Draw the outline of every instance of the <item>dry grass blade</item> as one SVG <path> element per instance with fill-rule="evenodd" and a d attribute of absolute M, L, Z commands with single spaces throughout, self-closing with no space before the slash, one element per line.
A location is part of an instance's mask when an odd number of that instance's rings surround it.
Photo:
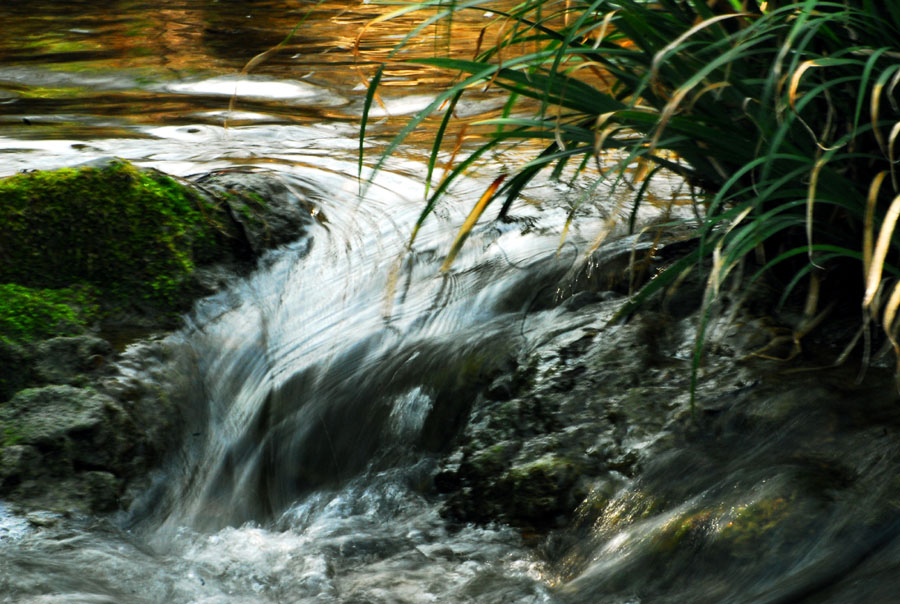
<path fill-rule="evenodd" d="M 871 264 L 873 249 L 874 219 L 876 204 L 883 181 L 887 174 L 887 171 L 882 171 L 873 178 L 869 189 L 864 220 L 862 257 L 863 255 L 863 273 L 864 277 L 868 275 Z"/>
<path fill-rule="evenodd" d="M 507 176 L 504 174 L 495 179 L 477 202 L 464 222 L 440 270 L 443 272 L 449 269 L 461 249 L 464 242 L 490 202 L 499 187 Z"/>
<path fill-rule="evenodd" d="M 456 141 L 450 157 L 447 161 L 444 168 L 444 172 L 441 179 L 442 184 L 450 174 L 455 163 L 456 158 L 460 150 L 461 150 L 466 139 L 466 135 L 468 128 L 468 124 L 463 124 L 460 130 L 457 134 Z"/>
<path fill-rule="evenodd" d="M 788 98 L 790 107 L 796 111 L 797 90 L 801 79 L 804 74 L 809 68 L 822 66 L 820 64 L 820 60 L 816 59 L 817 60 L 808 60 L 802 63 L 791 75 L 788 91 Z"/>
<path fill-rule="evenodd" d="M 739 17 L 754 16 L 752 13 L 732 13 L 709 18 L 698 24 L 692 27 L 667 45 L 655 54 L 650 67 L 650 81 L 656 81 L 659 67 L 665 60 L 668 55 L 679 48 L 684 42 L 698 32 L 705 29 L 714 24 L 725 20 Z"/>
<path fill-rule="evenodd" d="M 900 122 L 896 122 L 891 131 L 888 143 L 888 156 L 892 179 L 892 185 L 894 190 L 898 190 L 898 180 L 896 174 L 896 160 L 894 156 L 894 144 L 900 132 Z"/>
<path fill-rule="evenodd" d="M 883 328 L 893 347 L 897 364 L 898 377 L 900 375 L 900 344 L 897 339 L 894 323 L 896 318 L 897 311 L 900 306 L 900 281 L 894 285 L 884 309 L 883 318 Z"/>
<path fill-rule="evenodd" d="M 890 245 L 891 240 L 897 221 L 900 216 L 900 194 L 893 200 L 884 218 L 874 250 L 866 278 L 866 288 L 863 301 L 863 308 L 869 308 L 879 288 L 886 258 Z"/>
<path fill-rule="evenodd" d="M 817 160 L 810 174 L 810 180 L 807 191 L 806 214 L 806 234 L 808 250 L 808 257 L 811 264 L 815 265 L 813 257 L 813 235 L 814 229 L 813 220 L 815 200 L 820 171 L 827 162 L 827 158 L 822 157 Z"/>
<path fill-rule="evenodd" d="M 707 283 L 707 292 L 705 299 L 711 300 L 719 297 L 720 286 L 735 265 L 731 264 L 725 265 L 722 259 L 722 249 L 726 240 L 727 234 L 734 230 L 753 210 L 753 207 L 748 205 L 735 217 L 725 230 L 714 248 L 712 256 L 713 262 Z"/>

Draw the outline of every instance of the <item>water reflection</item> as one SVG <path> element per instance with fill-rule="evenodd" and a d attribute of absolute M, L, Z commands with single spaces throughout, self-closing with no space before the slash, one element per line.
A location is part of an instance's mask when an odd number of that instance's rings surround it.
<path fill-rule="evenodd" d="M 101 10 L 92 2 L 3 3 L 0 8 L 6 34 L 0 42 L 0 136 L 17 139 L 59 138 L 77 133 L 80 139 L 120 135 L 107 124 L 93 131 L 91 120 L 101 116 L 121 129 L 149 123 L 222 123 L 229 98 L 237 92 L 237 110 L 305 124 L 333 121 L 359 122 L 362 92 L 377 63 L 385 60 L 400 37 L 426 16 L 417 14 L 368 27 L 357 48 L 357 37 L 372 20 L 394 8 L 385 6 L 332 0 L 315 4 L 301 0 L 225 2 L 214 0 L 187 0 L 178 2 L 118 2 Z M 404 100 L 414 87 L 416 95 L 431 96 L 451 82 L 451 74 L 393 64 L 385 73 L 381 91 L 389 119 L 370 125 L 370 135 L 394 131 L 404 115 L 425 105 Z M 402 57 L 452 53 L 469 56 L 486 21 L 483 14 L 456 19 L 452 37 L 437 29 L 411 45 Z M 484 115 L 499 108 L 500 102 L 480 103 L 492 94 L 473 91 L 465 115 Z M 247 86 L 231 79 L 244 68 L 252 57 L 278 47 L 254 69 Z M 429 139 L 427 128 L 409 142 Z"/>
<path fill-rule="evenodd" d="M 200 521 L 222 483 L 251 484 L 271 467 L 293 469 L 298 458 L 331 459 L 334 450 L 352 451 L 364 437 L 367 457 L 386 439 L 401 462 L 359 481 L 353 478 L 369 460 L 343 459 L 345 484 L 306 475 L 311 487 L 327 486 L 302 499 L 294 488 L 273 488 L 262 512 L 258 500 L 241 509 L 241 488 L 222 504 L 235 510 L 238 523 L 250 518 L 273 523 L 230 527 L 203 535 L 180 527 L 139 536 L 79 521 L 7 517 L 0 508 L 0 542 L 17 540 L 0 553 L 0 594 L 57 601 L 313 602 L 552 601 L 538 565 L 512 529 L 470 527 L 454 533 L 415 489 L 430 468 L 410 469 L 399 445 L 418 439 L 419 453 L 448 434 L 440 412 L 451 388 L 440 382 L 471 374 L 474 350 L 487 356 L 491 340 L 513 344 L 513 337 L 492 337 L 493 331 L 519 334 L 521 322 L 488 324 L 505 281 L 519 279 L 506 269 L 552 256 L 568 209 L 581 194 L 544 181 L 527 193 L 534 200 L 552 203 L 520 210 L 536 227 L 531 235 L 489 228 L 472 235 L 472 254 L 457 260 L 458 274 L 434 279 L 447 244 L 469 205 L 497 174 L 474 175 L 452 191 L 456 196 L 419 235 L 415 257 L 390 309 L 382 306 L 389 274 L 418 214 L 424 190 L 421 157 L 432 147 L 433 121 L 423 124 L 360 205 L 356 175 L 357 131 L 365 81 L 421 15 L 369 27 L 356 56 L 353 49 L 360 29 L 392 7 L 327 0 L 118 2 L 70 1 L 0 4 L 6 34 L 0 41 L 0 176 L 25 169 L 62 167 L 111 154 L 175 174 L 190 175 L 237 164 L 267 165 L 317 184 L 329 223 L 304 263 L 287 254 L 269 264 L 267 276 L 234 287 L 239 313 L 210 299 L 198 308 L 198 333 L 191 333 L 206 397 L 223 408 L 222 426 L 201 426 L 207 460 L 180 469 L 195 477 L 179 495 L 195 493 L 170 515 L 172 525 Z M 384 140 L 449 82 L 450 75 L 398 65 L 385 71 L 382 101 L 369 128 L 373 157 Z M 475 12 L 456 21 L 452 38 L 443 33 L 410 46 L 409 53 L 471 53 L 485 18 Z M 310 439 L 310 450 L 242 442 L 244 420 L 255 416 L 284 427 L 286 444 L 301 431 L 329 424 L 330 432 Z M 379 434 L 361 420 L 342 436 L 336 433 L 343 419 L 327 414 L 335 396 L 343 395 L 350 411 L 373 405 L 353 387 L 371 385 L 362 393 L 380 403 Z M 293 422 L 291 388 L 301 386 L 307 364 L 322 396 L 306 417 Z M 493 115 L 503 103 L 491 92 L 473 91 L 457 109 L 464 120 Z M 309 12 L 309 17 L 290 40 L 250 74 L 238 75 L 248 60 L 280 43 Z M 228 466 L 246 450 L 267 463 L 248 465 L 247 480 Z M 603 203 L 584 205 L 584 212 L 594 212 L 583 238 L 594 239 Z M 254 351 L 267 320 L 276 336 Z M 525 146 L 505 159 L 511 163 L 531 159 Z M 536 244 L 540 214 L 551 226 Z M 420 385 L 419 374 L 431 375 L 437 383 Z M 178 471 L 160 481 L 177 483 Z M 269 399 L 273 411 L 257 411 Z"/>

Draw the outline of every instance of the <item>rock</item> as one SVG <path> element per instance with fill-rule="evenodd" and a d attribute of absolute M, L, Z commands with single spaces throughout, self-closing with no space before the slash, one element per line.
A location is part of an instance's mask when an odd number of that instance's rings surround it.
<path fill-rule="evenodd" d="M 187 278 L 195 264 L 214 261 L 222 257 L 225 235 L 219 225 L 221 213 L 213 203 L 171 177 L 154 170 L 139 169 L 125 161 L 111 159 L 91 165 L 16 175 L 0 180 L 0 229 L 4 242 L 0 250 L 0 281 L 35 288 L 65 288 L 80 283 L 88 283 L 102 289 L 104 303 L 110 298 L 137 303 L 158 304 L 169 307 L 180 299 Z"/>
<path fill-rule="evenodd" d="M 7 400 L 17 391 L 32 383 L 34 378 L 31 356 L 25 347 L 0 337 L 0 403 Z"/>
<path fill-rule="evenodd" d="M 41 461 L 41 455 L 36 447 L 27 445 L 13 445 L 4 445 L 0 451 L 0 484 L 16 484 L 29 477 Z M 4 428 L 4 438 L 14 435 L 11 431 L 7 432 Z"/>
<path fill-rule="evenodd" d="M 84 374 L 96 372 L 105 366 L 114 353 L 109 341 L 94 336 L 86 335 L 70 337 L 57 337 L 39 342 L 34 348 L 36 357 L 35 370 L 37 379 L 50 384 L 73 384 L 86 381 Z"/>
<path fill-rule="evenodd" d="M 110 397 L 90 390 L 59 385 L 23 390 L 0 408 L 0 457 L 2 461 L 0 493 L 13 499 L 55 499 L 64 507 L 83 500 L 88 509 L 106 509 L 117 496 L 120 485 L 113 474 L 127 465 L 130 452 L 137 437 L 135 428 L 120 405 Z M 57 481 L 68 482 L 73 492 L 59 492 Z"/>
<path fill-rule="evenodd" d="M 236 274 L 247 272 L 266 250 L 299 239 L 314 221 L 315 209 L 309 200 L 322 193 L 301 179 L 260 170 L 221 170 L 199 178 L 194 183 L 112 157 L 69 169 L 33 172 L 0 179 L 0 497 L 28 508 L 107 511 L 125 503 L 119 494 L 136 492 L 135 482 L 146 476 L 180 435 L 185 418 L 179 415 L 188 406 L 170 396 L 182 377 L 156 374 L 150 380 L 122 374 L 116 366 L 128 351 L 117 353 L 108 341 L 95 333 L 115 334 L 117 351 L 136 339 L 179 326 L 181 313 L 196 299 L 219 289 Z M 130 365 L 157 368 L 167 365 L 146 357 Z M 141 347 L 142 353 L 155 354 L 162 349 L 151 344 Z"/>
<path fill-rule="evenodd" d="M 231 216 L 239 225 L 246 243 L 248 253 L 258 256 L 268 249 L 299 239 L 305 233 L 312 222 L 315 208 L 309 199 L 315 194 L 310 185 L 280 173 L 255 169 L 228 168 L 203 175 L 193 180 L 197 185 L 227 205 Z"/>
<path fill-rule="evenodd" d="M 83 481 L 84 489 L 84 498 L 87 502 L 91 510 L 103 512 L 115 510 L 119 501 L 118 494 L 121 490 L 122 481 L 110 472 L 96 471 L 83 472 L 79 477 Z"/>
<path fill-rule="evenodd" d="M 60 514 L 43 510 L 37 510 L 26 514 L 25 518 L 31 525 L 39 527 L 48 527 L 55 526 L 62 519 Z"/>
<path fill-rule="evenodd" d="M 673 319 L 665 322 L 666 333 L 647 335 L 659 327 L 658 316 L 638 317 L 625 326 L 603 328 L 603 306 L 619 303 L 596 301 L 576 309 L 566 309 L 578 329 L 563 330 L 542 348 L 519 360 L 517 373 L 498 376 L 475 399 L 457 445 L 435 475 L 435 488 L 445 496 L 444 514 L 466 522 L 503 522 L 531 531 L 545 532 L 572 519 L 594 485 L 619 483 L 623 477 L 636 477 L 645 461 L 672 438 L 663 428 L 685 401 L 673 400 L 667 392 L 687 392 L 689 374 L 678 360 L 679 371 L 671 372 L 672 358 L 684 328 Z M 598 316 L 594 325 L 585 326 L 584 317 Z M 642 344 L 656 348 L 650 353 Z"/>

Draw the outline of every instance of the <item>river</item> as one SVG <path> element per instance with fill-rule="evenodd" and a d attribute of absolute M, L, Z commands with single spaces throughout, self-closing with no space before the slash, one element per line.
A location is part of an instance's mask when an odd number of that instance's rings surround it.
<path fill-rule="evenodd" d="M 448 521 L 431 486 L 453 431 L 446 408 L 466 393 L 466 379 L 560 338 L 560 349 L 588 328 L 584 319 L 555 306 L 536 312 L 508 312 L 510 293 L 531 279 L 572 266 L 603 231 L 619 203 L 604 188 L 584 202 L 585 187 L 540 180 L 517 202 L 514 224 L 478 226 L 450 273 L 438 269 L 466 212 L 497 175 L 530 155 L 527 147 L 511 149 L 458 183 L 422 230 L 411 253 L 405 249 L 425 196 L 424 173 L 435 125 L 429 121 L 389 160 L 360 199 L 357 136 L 367 80 L 414 20 L 372 25 L 355 53 L 356 33 L 388 9 L 375 3 L 194 0 L 92 2 L 73 0 L 1 4 L 5 35 L 0 42 L 0 175 L 72 165 L 112 155 L 185 177 L 233 166 L 267 168 L 314 204 L 320 219 L 301 240 L 266 255 L 258 271 L 197 304 L 180 331 L 156 338 L 171 354 L 154 358 L 137 342 L 121 354 L 121 377 L 177 384 L 192 411 L 189 440 L 164 463 L 133 509 L 108 517 L 69 518 L 43 512 L 22 517 L 0 507 L 0 602 L 392 603 L 447 602 L 712 602 L 795 601 L 819 597 L 826 577 L 845 575 L 883 549 L 887 554 L 831 593 L 835 601 L 884 601 L 894 587 L 896 489 L 863 489 L 896 470 L 894 427 L 880 457 L 869 460 L 874 478 L 849 490 L 795 486 L 808 467 L 824 476 L 839 473 L 828 460 L 791 450 L 794 431 L 759 441 L 743 437 L 735 423 L 711 426 L 713 437 L 739 441 L 749 452 L 738 461 L 715 461 L 711 442 L 701 439 L 650 464 L 645 483 L 620 474 L 600 519 L 583 509 L 582 522 L 537 549 L 524 531 L 501 523 L 471 524 Z M 392 66 L 367 140 L 366 173 L 392 134 L 450 80 L 447 75 Z M 765 545 L 768 566 L 737 545 L 717 563 L 730 526 L 753 515 L 757 524 L 787 522 Z M 448 38 L 443 31 L 413 47 L 412 52 L 469 52 L 486 17 L 473 14 Z M 827 434 L 846 448 L 882 432 L 862 421 L 802 411 L 796 421 L 846 422 Z M 460 108 L 463 121 L 495 115 L 504 102 L 491 91 L 475 91 Z M 629 433 L 634 450 L 666 441 L 685 416 L 672 421 L 653 435 Z M 654 509 L 643 490 L 660 487 L 676 468 L 681 488 L 669 488 L 664 509 Z M 665 200 L 680 196 L 679 183 L 660 178 L 650 189 L 651 198 Z M 301 20 L 302 24 L 278 51 L 248 73 L 241 72 L 253 57 L 280 44 Z M 580 203 L 579 218 L 560 251 L 561 230 L 573 203 Z M 667 538 L 679 549 L 671 563 L 659 561 Z M 860 500 L 869 512 L 858 525 L 847 520 Z M 742 393 L 740 378 L 722 380 L 718 387 Z M 672 408 L 686 409 L 684 388 L 673 396 Z M 590 325 L 603 325 L 613 307 L 603 307 Z M 801 511 L 796 516 L 779 511 L 788 504 Z M 811 518 L 824 519 L 816 536 Z M 791 464 L 777 457 L 790 448 Z"/>

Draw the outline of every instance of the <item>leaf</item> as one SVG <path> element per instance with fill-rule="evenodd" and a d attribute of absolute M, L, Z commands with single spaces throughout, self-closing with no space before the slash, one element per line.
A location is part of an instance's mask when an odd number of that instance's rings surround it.
<path fill-rule="evenodd" d="M 362 179 L 362 172 L 364 157 L 364 145 L 367 125 L 369 114 L 376 89 L 382 77 L 385 65 L 381 64 L 376 71 L 368 87 L 363 108 L 359 136 L 358 179 Z"/>
<path fill-rule="evenodd" d="M 866 288 L 863 303 L 863 308 L 868 308 L 871 304 L 879 287 L 885 260 L 890 244 L 891 237 L 900 214 L 900 194 L 893 200 L 883 220 L 875 248 L 869 266 L 866 279 Z"/>
<path fill-rule="evenodd" d="M 463 224 L 440 270 L 445 273 L 449 269 L 459 252 L 463 244 L 485 209 L 489 204 L 500 185 L 507 176 L 504 174 L 496 178 L 480 198 L 473 208 Z"/>

